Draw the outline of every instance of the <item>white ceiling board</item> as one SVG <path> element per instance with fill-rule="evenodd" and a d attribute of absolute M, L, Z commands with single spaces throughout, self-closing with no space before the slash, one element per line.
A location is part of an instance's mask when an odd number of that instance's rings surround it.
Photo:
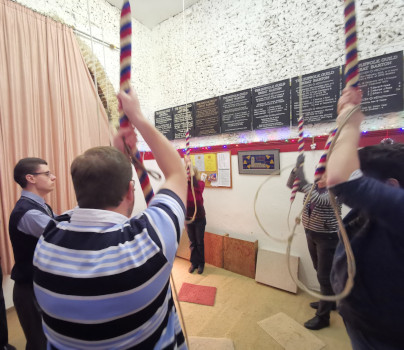
<path fill-rule="evenodd" d="M 183 0 L 130 0 L 131 9 L 132 13 L 132 17 L 147 27 L 151 29 L 157 25 L 165 20 L 182 12 L 183 8 Z M 107 0 L 110 4 L 120 9 L 122 6 L 124 0 Z M 184 7 L 187 8 L 193 5 L 200 0 L 184 0 Z"/>

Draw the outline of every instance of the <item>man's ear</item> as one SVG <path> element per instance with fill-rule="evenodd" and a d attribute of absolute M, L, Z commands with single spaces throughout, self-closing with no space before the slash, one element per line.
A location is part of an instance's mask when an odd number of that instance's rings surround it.
<path fill-rule="evenodd" d="M 27 174 L 26 176 L 25 174 L 25 179 L 26 179 L 28 184 L 33 184 L 37 181 L 35 181 L 35 176 L 34 176 L 31 174 Z"/>
<path fill-rule="evenodd" d="M 400 187 L 399 181 L 397 179 L 393 178 L 388 178 L 386 181 L 387 184 L 394 187 Z"/>
<path fill-rule="evenodd" d="M 133 180 L 129 182 L 128 190 L 126 194 L 127 199 L 131 201 L 134 197 L 135 187 L 134 181 Z"/>

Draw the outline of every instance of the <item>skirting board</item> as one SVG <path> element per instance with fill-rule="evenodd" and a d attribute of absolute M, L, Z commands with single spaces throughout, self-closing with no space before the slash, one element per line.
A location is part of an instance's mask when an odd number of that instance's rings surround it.
<path fill-rule="evenodd" d="M 257 258 L 257 265 L 255 279 L 258 282 L 281 289 L 294 293 L 297 293 L 297 286 L 290 275 L 288 270 L 286 258 L 286 254 L 279 253 L 259 248 Z M 290 256 L 290 260 L 291 272 L 296 279 L 298 275 L 299 257 Z"/>

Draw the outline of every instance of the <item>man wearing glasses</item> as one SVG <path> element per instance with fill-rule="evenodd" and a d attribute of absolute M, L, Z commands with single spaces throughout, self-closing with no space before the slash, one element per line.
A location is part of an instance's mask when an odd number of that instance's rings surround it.
<path fill-rule="evenodd" d="M 13 292 L 13 300 L 16 311 L 27 341 L 26 350 L 33 349 L 37 350 L 46 349 L 46 339 L 42 329 L 41 312 L 33 291 L 33 255 L 38 239 L 55 215 L 49 205 L 45 203 L 45 196 L 54 190 L 56 176 L 51 173 L 45 160 L 38 158 L 22 158 L 14 168 L 14 179 L 22 188 L 21 197 L 17 202 L 10 216 L 9 227 L 9 232 L 14 254 L 15 263 L 10 277 L 15 281 Z"/>

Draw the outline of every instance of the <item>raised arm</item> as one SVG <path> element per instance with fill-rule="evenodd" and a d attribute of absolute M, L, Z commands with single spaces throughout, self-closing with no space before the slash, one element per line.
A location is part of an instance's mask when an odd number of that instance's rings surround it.
<path fill-rule="evenodd" d="M 331 187 L 347 181 L 352 173 L 356 170 L 360 168 L 360 164 L 357 150 L 359 145 L 360 133 L 360 125 L 364 117 L 363 113 L 359 110 L 354 113 L 344 125 L 342 125 L 347 114 L 356 106 L 360 104 L 362 96 L 361 91 L 355 88 L 350 87 L 344 89 L 343 93 L 338 102 L 338 114 L 337 123 L 340 130 L 340 134 L 329 157 L 327 165 L 327 186 Z"/>
<path fill-rule="evenodd" d="M 287 181 L 287 187 L 291 189 L 293 188 L 293 185 L 296 178 L 300 180 L 298 192 L 299 191 L 301 192 L 302 188 L 308 184 L 307 180 L 306 180 L 303 168 L 304 158 L 305 160 L 304 154 L 300 154 L 297 158 L 296 164 L 294 168 L 291 172 L 289 177 Z"/>
<path fill-rule="evenodd" d="M 165 182 L 162 187 L 171 190 L 179 196 L 184 203 L 186 202 L 187 188 L 186 173 L 180 156 L 170 143 L 167 138 L 158 131 L 147 119 L 142 113 L 137 95 L 135 91 L 131 89 L 128 94 L 122 91 L 118 94 L 118 99 L 120 104 L 132 125 L 138 130 L 150 148 L 159 166 L 165 177 Z M 133 142 L 133 138 L 127 141 Z M 128 145 L 132 147 L 133 143 Z"/>

